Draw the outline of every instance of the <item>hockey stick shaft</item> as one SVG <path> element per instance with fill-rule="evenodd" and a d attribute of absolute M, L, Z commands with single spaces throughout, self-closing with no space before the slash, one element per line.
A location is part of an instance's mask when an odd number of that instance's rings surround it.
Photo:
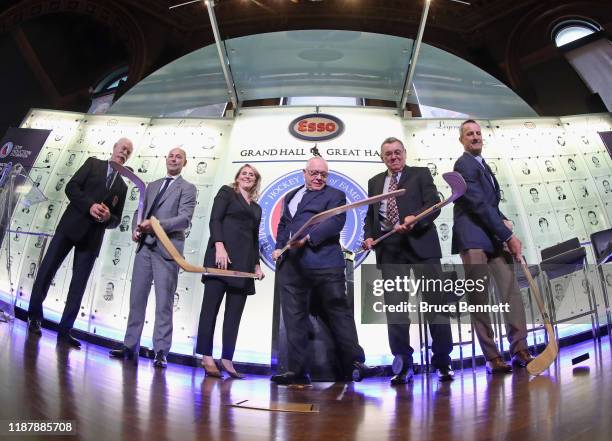
<path fill-rule="evenodd" d="M 368 198 L 346 205 L 330 209 L 315 215 L 311 218 L 298 230 L 281 250 L 279 257 L 293 245 L 305 237 L 309 231 L 317 225 L 330 218 L 348 211 L 365 205 L 369 205 L 389 198 L 403 195 L 406 189 L 401 189 L 395 191 L 378 195 Z"/>
<path fill-rule="evenodd" d="M 258 279 L 258 274 L 231 270 L 226 270 L 195 265 L 188 263 L 176 248 L 167 235 L 160 223 L 153 215 L 150 219 L 151 225 L 157 238 L 166 251 L 181 268 L 187 272 L 197 273 L 201 273 L 205 275 L 212 275 L 228 277 L 242 277 Z"/>
<path fill-rule="evenodd" d="M 538 375 L 548 368 L 556 358 L 558 351 L 558 346 L 552 325 L 548 314 L 546 311 L 543 299 L 539 290 L 535 283 L 525 262 L 523 260 L 520 264 L 525 277 L 527 280 L 532 294 L 543 318 L 545 330 L 548 336 L 548 345 L 544 350 L 527 365 L 527 371 L 533 375 Z"/>
<path fill-rule="evenodd" d="M 440 210 L 445 206 L 453 202 L 464 194 L 467 188 L 465 181 L 461 175 L 457 172 L 449 172 L 442 175 L 451 188 L 451 195 L 446 199 L 418 213 L 411 222 L 402 224 L 403 227 L 408 227 L 418 222 L 424 218 Z M 379 243 L 397 232 L 396 230 L 392 229 L 373 241 L 372 247 L 376 246 Z M 368 250 L 359 250 L 356 254 L 362 253 Z"/>

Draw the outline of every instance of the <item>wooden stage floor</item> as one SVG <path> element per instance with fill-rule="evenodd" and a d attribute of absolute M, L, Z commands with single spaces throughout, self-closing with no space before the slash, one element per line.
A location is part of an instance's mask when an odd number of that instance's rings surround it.
<path fill-rule="evenodd" d="M 167 370 L 154 369 L 150 360 L 141 358 L 139 367 L 108 358 L 107 349 L 85 342 L 81 350 L 56 348 L 55 333 L 45 329 L 41 338 L 27 338 L 25 323 L 17 319 L 12 325 L 0 324 L 0 422 L 4 427 L 11 421 L 38 420 L 74 420 L 78 434 L 63 439 L 104 440 L 307 440 L 556 440 L 612 440 L 612 358 L 608 336 L 598 345 L 588 342 L 562 349 L 560 358 L 547 375 L 531 379 L 524 370 L 510 375 L 488 376 L 483 369 L 458 371 L 453 383 L 439 383 L 434 376 L 417 375 L 413 383 L 402 387 L 390 387 L 387 378 L 370 379 L 360 383 L 315 383 L 313 390 L 298 391 L 272 385 L 267 377 L 248 376 L 246 380 L 223 380 L 206 378 L 202 369 L 170 364 Z M 227 405 L 244 400 L 256 402 L 311 403 L 318 407 L 319 413 L 287 413 L 237 408 Z M 574 368 L 571 364 L 571 357 L 590 352 L 590 359 Z M 4 439 L 34 439 L 18 436 L 0 436 Z M 49 440 L 55 437 L 45 436 L 39 438 Z"/>

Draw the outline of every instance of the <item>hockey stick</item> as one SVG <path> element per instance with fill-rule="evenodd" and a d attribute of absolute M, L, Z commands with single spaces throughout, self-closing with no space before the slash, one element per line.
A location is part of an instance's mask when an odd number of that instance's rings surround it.
<path fill-rule="evenodd" d="M 543 318 L 545 328 L 549 342 L 545 349 L 536 357 L 532 361 L 528 363 L 526 368 L 530 375 L 539 375 L 549 367 L 557 357 L 558 351 L 558 347 L 553 328 L 545 308 L 544 302 L 539 291 L 524 260 L 521 263 L 522 270 L 528 282 L 531 291 Z"/>
<path fill-rule="evenodd" d="M 422 211 L 416 215 L 412 222 L 401 224 L 405 227 L 408 227 L 416 223 L 426 217 L 441 209 L 445 206 L 451 203 L 463 195 L 467 188 L 467 184 L 461 175 L 457 172 L 447 172 L 442 175 L 443 179 L 448 183 L 451 189 L 451 195 L 446 199 Z M 375 240 L 372 245 L 372 248 L 388 237 L 396 233 L 396 230 L 392 229 Z M 356 253 L 357 255 L 368 250 L 361 250 Z"/>
<path fill-rule="evenodd" d="M 125 177 L 131 181 L 137 187 L 139 191 L 138 210 L 137 225 L 140 225 L 142 222 L 143 215 L 146 186 L 144 182 L 134 173 L 129 169 L 118 163 L 114 161 L 109 161 L 110 166 L 119 174 Z"/>
<path fill-rule="evenodd" d="M 382 194 L 368 198 L 349 204 L 327 210 L 317 214 L 312 217 L 297 231 L 280 251 L 279 257 L 294 244 L 298 242 L 305 237 L 315 226 L 332 217 L 362 206 L 372 204 L 388 198 L 404 195 L 405 189 L 400 189 L 392 192 Z"/>
<path fill-rule="evenodd" d="M 255 273 L 251 273 L 231 270 L 226 270 L 194 265 L 187 262 L 172 243 L 158 220 L 153 216 L 151 216 L 150 221 L 154 232 L 157 238 L 167 252 L 180 267 L 187 272 L 197 273 L 201 273 L 205 275 L 211 275 L 231 277 L 244 277 L 257 279 L 258 277 Z"/>

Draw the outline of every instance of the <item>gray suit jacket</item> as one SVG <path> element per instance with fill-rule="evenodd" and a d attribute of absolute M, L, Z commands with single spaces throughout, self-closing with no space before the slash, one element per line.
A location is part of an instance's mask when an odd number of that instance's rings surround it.
<path fill-rule="evenodd" d="M 153 215 L 157 218 L 172 242 L 179 252 L 183 253 L 185 238 L 185 230 L 189 227 L 193 214 L 196 203 L 196 188 L 195 186 L 179 176 L 166 191 L 158 202 L 156 211 Z M 144 208 L 145 216 L 149 211 L 152 203 L 159 192 L 164 181 L 164 178 L 152 182 L 147 186 L 145 195 Z M 156 236 L 147 234 L 140 242 L 136 252 L 139 252 L 142 247 L 143 242 L 151 245 L 157 242 Z M 160 244 L 156 249 L 160 251 L 165 258 L 172 259 Z M 137 212 L 133 217 L 132 230 L 134 231 L 136 227 Z"/>

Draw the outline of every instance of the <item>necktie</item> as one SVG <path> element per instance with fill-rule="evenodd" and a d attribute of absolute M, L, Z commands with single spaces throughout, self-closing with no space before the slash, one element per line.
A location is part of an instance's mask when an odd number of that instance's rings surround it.
<path fill-rule="evenodd" d="M 115 177 L 116 172 L 113 171 L 107 175 L 106 182 L 106 187 L 107 191 L 111 187 Z"/>
<path fill-rule="evenodd" d="M 485 171 L 486 176 L 487 176 L 494 187 L 495 187 L 495 185 L 492 171 L 483 158 L 482 160 L 482 165 Z"/>
<path fill-rule="evenodd" d="M 154 213 L 161 198 L 169 186 L 170 182 L 174 179 L 173 178 L 167 177 L 162 185 L 161 189 L 156 196 L 150 208 L 146 217 L 147 219 L 151 217 Z"/>
<path fill-rule="evenodd" d="M 392 197 L 387 200 L 387 219 L 391 225 L 395 225 L 399 223 L 399 213 L 396 198 Z M 397 190 L 397 173 L 393 173 L 389 183 L 388 192 L 391 192 Z"/>

